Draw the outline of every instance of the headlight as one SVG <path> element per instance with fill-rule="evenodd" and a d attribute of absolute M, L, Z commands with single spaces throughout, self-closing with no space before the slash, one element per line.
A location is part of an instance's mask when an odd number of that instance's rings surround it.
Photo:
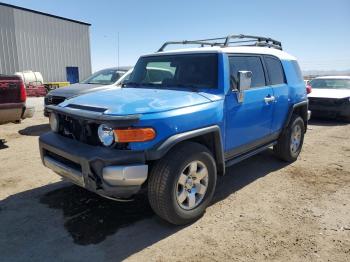
<path fill-rule="evenodd" d="M 50 113 L 49 120 L 50 126 L 52 131 L 54 132 L 58 132 L 59 130 L 59 120 L 58 116 L 54 113 Z"/>
<path fill-rule="evenodd" d="M 101 124 L 98 128 L 98 136 L 101 142 L 104 146 L 111 146 L 114 142 L 115 139 L 113 129 L 110 127 L 104 124 Z"/>

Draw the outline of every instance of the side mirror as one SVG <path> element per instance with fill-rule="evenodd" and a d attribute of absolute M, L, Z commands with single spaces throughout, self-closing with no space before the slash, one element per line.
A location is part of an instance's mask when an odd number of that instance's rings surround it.
<path fill-rule="evenodd" d="M 239 71 L 238 74 L 237 79 L 238 77 L 238 83 L 237 88 L 238 90 L 237 95 L 237 99 L 239 103 L 242 103 L 244 99 L 244 91 L 250 89 L 251 87 L 252 72 L 250 71 Z"/>

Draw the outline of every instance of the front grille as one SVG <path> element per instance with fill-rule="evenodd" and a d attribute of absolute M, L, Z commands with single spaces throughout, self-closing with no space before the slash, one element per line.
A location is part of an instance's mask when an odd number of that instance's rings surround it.
<path fill-rule="evenodd" d="M 339 99 L 323 98 L 309 98 L 309 105 L 313 105 L 330 106 L 336 106 L 340 105 L 344 103 L 343 99 Z"/>
<path fill-rule="evenodd" d="M 72 139 L 89 145 L 98 146 L 103 146 L 98 137 L 98 130 L 99 124 L 95 123 L 90 120 L 87 120 L 75 118 L 62 114 L 58 113 L 59 121 L 59 129 L 58 133 L 63 136 Z M 119 150 L 128 150 L 129 143 L 115 143 L 112 147 Z"/>
<path fill-rule="evenodd" d="M 59 117 L 60 124 L 60 128 L 59 133 L 64 136 L 90 145 L 101 145 L 101 143 L 98 138 L 97 132 L 98 126 L 97 124 L 86 122 L 88 121 L 76 119 L 65 115 L 60 114 Z"/>
<path fill-rule="evenodd" d="M 63 102 L 63 100 L 64 102 L 66 98 L 65 97 L 57 96 L 48 96 L 46 97 L 45 98 L 45 104 L 48 105 L 57 105 Z"/>

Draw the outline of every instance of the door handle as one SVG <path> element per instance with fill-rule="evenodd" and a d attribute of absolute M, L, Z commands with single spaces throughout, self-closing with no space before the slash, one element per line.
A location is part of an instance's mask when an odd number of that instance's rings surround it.
<path fill-rule="evenodd" d="M 266 104 L 270 104 L 268 103 L 273 102 L 277 99 L 273 96 L 268 95 L 268 96 L 265 97 L 264 100 Z"/>

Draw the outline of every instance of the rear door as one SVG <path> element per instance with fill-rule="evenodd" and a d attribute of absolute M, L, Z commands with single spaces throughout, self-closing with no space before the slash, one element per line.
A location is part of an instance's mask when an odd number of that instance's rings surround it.
<path fill-rule="evenodd" d="M 272 132 L 278 132 L 281 130 L 287 116 L 289 108 L 288 93 L 289 89 L 287 83 L 283 67 L 280 60 L 274 56 L 266 55 L 265 54 L 264 59 L 265 64 L 268 74 L 268 85 L 272 88 L 274 97 L 273 110 Z"/>
<path fill-rule="evenodd" d="M 270 141 L 273 110 L 272 102 L 265 102 L 274 95 L 272 87 L 267 85 L 266 74 L 261 55 L 229 55 L 230 75 L 230 80 L 233 90 L 229 92 L 225 99 L 226 116 L 225 139 L 225 157 L 228 159 L 244 153 Z M 250 90 L 246 90 L 243 103 L 239 103 L 237 99 L 237 77 L 238 71 L 252 71 L 252 85 Z"/>

